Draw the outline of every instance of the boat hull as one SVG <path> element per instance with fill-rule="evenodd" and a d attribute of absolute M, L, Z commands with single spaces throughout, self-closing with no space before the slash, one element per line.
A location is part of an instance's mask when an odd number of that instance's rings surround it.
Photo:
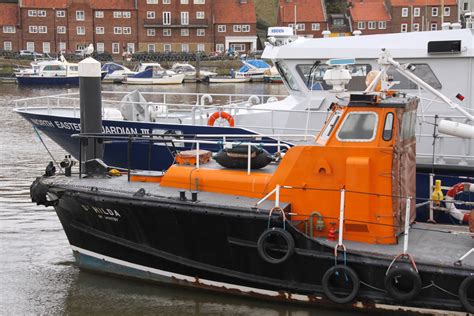
<path fill-rule="evenodd" d="M 328 305 L 340 308 L 376 308 L 381 304 L 400 305 L 382 292 L 366 287 L 360 288 L 356 301 L 345 304 L 335 304 L 325 298 L 321 281 L 324 273 L 335 264 L 333 248 L 306 237 L 287 222 L 286 230 L 294 237 L 296 249 L 290 259 L 280 264 L 268 263 L 260 257 L 257 250 L 257 239 L 269 226 L 268 211 L 242 211 L 232 206 L 220 207 L 211 206 L 204 201 L 196 203 L 179 201 L 173 198 L 145 197 L 135 197 L 122 191 L 108 192 L 99 187 L 96 193 L 84 186 L 82 190 L 52 185 L 48 181 L 48 189 L 60 197 L 55 209 L 72 247 L 77 263 L 81 268 L 129 277 L 254 297 L 315 305 Z M 378 288 L 383 288 L 383 280 L 391 259 L 372 257 L 348 253 L 346 262 L 364 282 Z M 418 268 L 424 284 L 432 281 L 444 288 L 454 292 L 468 273 L 469 268 L 423 264 L 418 262 Z M 449 310 L 462 310 L 460 302 L 451 296 L 435 289 L 423 290 L 416 299 L 402 304 L 413 307 L 425 307 Z M 271 226 L 281 227 L 283 223 L 278 218 L 272 217 Z"/>
<path fill-rule="evenodd" d="M 124 82 L 124 83 L 128 84 L 145 85 L 168 85 L 179 84 L 183 83 L 185 76 L 184 74 L 180 74 L 178 75 L 174 75 L 169 77 L 157 78 L 141 78 L 127 77 Z"/>

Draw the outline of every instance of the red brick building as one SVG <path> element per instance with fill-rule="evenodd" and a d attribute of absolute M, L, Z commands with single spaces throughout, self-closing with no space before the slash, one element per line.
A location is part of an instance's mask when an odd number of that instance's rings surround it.
<path fill-rule="evenodd" d="M 20 35 L 21 31 L 19 28 L 19 14 L 18 5 L 14 3 L 0 3 L 0 50 L 11 51 L 16 51 L 20 50 L 21 45 L 20 40 Z"/>
<path fill-rule="evenodd" d="M 215 50 L 221 52 L 230 48 L 235 51 L 242 52 L 249 52 L 257 49 L 256 22 L 256 15 L 255 11 L 254 0 L 214 0 L 214 18 Z"/>
<path fill-rule="evenodd" d="M 358 30 L 362 32 L 362 34 L 375 34 L 388 33 L 392 32 L 391 19 L 390 13 L 384 0 L 356 0 L 349 2 L 349 13 L 351 18 L 352 28 L 353 31 Z"/>
<path fill-rule="evenodd" d="M 279 0 L 279 7 L 277 19 L 277 25 L 293 27 L 297 35 L 303 35 L 307 37 L 322 37 L 322 31 L 326 30 L 328 26 L 327 23 L 327 17 L 325 7 L 323 0 Z"/>
<path fill-rule="evenodd" d="M 186 52 L 191 51 L 211 51 L 213 45 L 212 8 L 213 0 L 139 0 L 138 9 L 138 24 L 139 30 L 138 39 L 140 51 L 182 51 Z M 225 3 L 230 0 L 224 0 Z"/>
<path fill-rule="evenodd" d="M 386 0 L 387 6 L 391 8 L 391 13 L 392 21 L 391 32 L 405 32 L 418 31 L 441 30 L 441 24 L 448 22 L 453 23 L 458 22 L 458 9 L 456 0 Z"/>

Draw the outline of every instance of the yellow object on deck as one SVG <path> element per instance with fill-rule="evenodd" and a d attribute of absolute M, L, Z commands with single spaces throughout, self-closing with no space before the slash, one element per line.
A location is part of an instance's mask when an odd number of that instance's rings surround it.
<path fill-rule="evenodd" d="M 436 180 L 435 183 L 435 187 L 431 198 L 436 206 L 439 206 L 441 202 L 444 198 L 444 195 L 441 189 L 441 180 Z"/>

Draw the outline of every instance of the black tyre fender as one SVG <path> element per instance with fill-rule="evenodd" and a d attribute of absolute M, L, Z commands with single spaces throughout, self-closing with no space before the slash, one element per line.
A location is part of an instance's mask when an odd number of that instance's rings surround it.
<path fill-rule="evenodd" d="M 468 298 L 468 291 L 470 287 L 474 286 L 474 276 L 469 276 L 463 280 L 459 288 L 459 298 L 462 305 L 466 310 L 466 311 L 470 313 L 474 313 L 474 306 L 468 299 L 473 300 L 474 298 Z"/>
<path fill-rule="evenodd" d="M 281 228 L 277 228 L 273 227 L 266 230 L 261 234 L 257 242 L 257 247 L 258 253 L 262 259 L 269 263 L 273 264 L 277 264 L 282 263 L 289 259 L 293 255 L 295 248 L 295 243 L 293 238 L 291 234 L 287 231 Z M 270 255 L 265 249 L 265 242 L 271 235 L 276 235 L 282 238 L 285 242 L 287 247 L 286 252 L 281 258 L 275 258 Z"/>
<path fill-rule="evenodd" d="M 345 265 L 335 265 L 326 271 L 323 276 L 322 283 L 323 290 L 325 294 L 331 301 L 336 303 L 343 304 L 353 301 L 358 293 L 360 286 L 360 280 L 356 272 L 351 268 Z M 332 292 L 329 286 L 330 277 L 337 273 L 343 273 L 351 279 L 353 284 L 353 288 L 351 292 L 347 296 L 343 297 L 338 296 Z"/>
<path fill-rule="evenodd" d="M 414 299 L 420 293 L 422 284 L 421 278 L 418 272 L 414 270 L 411 266 L 395 266 L 389 271 L 385 277 L 384 282 L 385 288 L 390 296 L 397 301 L 409 301 Z M 404 292 L 399 289 L 394 285 L 394 281 L 397 282 L 398 277 L 402 277 L 410 279 L 413 285 L 412 289 L 408 292 Z"/>

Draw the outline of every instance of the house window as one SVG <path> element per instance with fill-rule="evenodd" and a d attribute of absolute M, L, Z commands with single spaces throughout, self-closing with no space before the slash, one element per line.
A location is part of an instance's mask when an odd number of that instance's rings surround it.
<path fill-rule="evenodd" d="M 122 18 L 122 12 L 120 11 L 114 11 L 113 13 L 113 17 L 116 18 Z"/>
<path fill-rule="evenodd" d="M 85 14 L 83 10 L 80 10 L 76 11 L 76 20 L 79 21 L 84 21 L 85 19 Z"/>
<path fill-rule="evenodd" d="M 163 29 L 163 36 L 171 36 L 171 29 Z"/>
<path fill-rule="evenodd" d="M 171 0 L 163 0 L 163 2 L 161 3 L 166 4 L 171 4 Z"/>
<path fill-rule="evenodd" d="M 468 11 L 469 7 L 469 3 L 468 2 L 464 2 L 463 5 L 463 11 Z"/>
<path fill-rule="evenodd" d="M 50 42 L 44 42 L 42 43 L 43 49 L 43 53 L 50 53 Z"/>
<path fill-rule="evenodd" d="M 60 34 L 65 34 L 66 32 L 66 27 L 64 26 L 58 26 L 57 29 L 57 33 Z"/>
<path fill-rule="evenodd" d="M 158 4 L 158 0 L 147 0 L 146 3 L 149 4 Z"/>
<path fill-rule="evenodd" d="M 197 36 L 205 36 L 205 29 L 197 29 Z"/>
<path fill-rule="evenodd" d="M 39 26 L 38 28 L 38 32 L 44 34 L 48 33 L 47 32 L 47 26 Z"/>
<path fill-rule="evenodd" d="M 438 8 L 439 7 L 432 7 L 432 10 L 431 15 L 434 17 L 438 16 L 439 11 Z"/>
<path fill-rule="evenodd" d="M 66 42 L 59 42 L 59 51 L 61 52 L 65 52 L 66 50 Z"/>
<path fill-rule="evenodd" d="M 439 28 L 438 27 L 437 23 L 431 23 L 430 28 L 431 31 L 435 31 Z"/>
<path fill-rule="evenodd" d="M 112 43 L 112 53 L 115 54 L 119 54 L 120 52 L 120 47 L 119 43 Z"/>
<path fill-rule="evenodd" d="M 412 10 L 414 10 L 413 12 L 413 16 L 415 17 L 419 17 L 420 15 L 420 8 L 418 7 L 416 7 Z"/>
<path fill-rule="evenodd" d="M 147 49 L 148 52 L 151 53 L 155 52 L 156 48 L 155 50 L 155 44 L 148 44 Z"/>
<path fill-rule="evenodd" d="M 152 37 L 156 35 L 156 30 L 154 29 L 147 29 L 147 36 Z"/>
<path fill-rule="evenodd" d="M 204 52 L 205 50 L 205 44 L 197 44 L 197 51 L 200 52 Z"/>
<path fill-rule="evenodd" d="M 230 48 L 235 51 L 240 52 L 245 52 L 245 44 L 241 43 L 232 43 L 234 44 L 230 44 Z"/>
<path fill-rule="evenodd" d="M 95 18 L 104 18 L 104 12 L 102 11 L 95 11 Z"/>
<path fill-rule="evenodd" d="M 403 17 L 408 17 L 408 8 L 402 8 L 401 15 Z"/>
<path fill-rule="evenodd" d="M 65 11 L 63 10 L 59 10 L 57 11 L 56 12 L 56 17 L 60 18 L 65 17 Z"/>
<path fill-rule="evenodd" d="M 242 26 L 240 25 L 233 25 L 233 32 L 241 32 L 242 30 Z"/>
<path fill-rule="evenodd" d="M 123 27 L 123 34 L 130 35 L 131 33 L 131 27 Z"/>
<path fill-rule="evenodd" d="M 46 10 L 39 10 L 37 11 L 38 17 L 46 17 Z"/>
<path fill-rule="evenodd" d="M 37 15 L 37 11 L 35 10 L 28 10 L 28 17 L 36 17 Z"/>
<path fill-rule="evenodd" d="M 364 30 L 366 27 L 365 21 L 359 21 L 357 25 L 358 29 L 360 30 Z"/>
<path fill-rule="evenodd" d="M 189 36 L 189 29 L 181 29 L 181 36 Z"/>
<path fill-rule="evenodd" d="M 418 23 L 414 23 L 413 26 L 413 31 L 417 32 L 421 29 L 419 29 L 419 24 Z"/>
<path fill-rule="evenodd" d="M 35 43 L 33 42 L 27 42 L 26 45 L 26 50 L 33 52 L 35 51 Z"/>
<path fill-rule="evenodd" d="M 180 3 L 183 4 L 189 4 L 189 0 L 180 0 Z"/>
<path fill-rule="evenodd" d="M 205 12 L 203 11 L 197 11 L 196 14 L 196 19 L 204 19 L 205 17 Z"/>
<path fill-rule="evenodd" d="M 130 54 L 134 54 L 135 52 L 135 43 L 127 43 L 127 52 Z"/>
<path fill-rule="evenodd" d="M 218 25 L 218 32 L 226 32 L 226 25 Z"/>
<path fill-rule="evenodd" d="M 165 12 L 167 11 L 163 12 L 163 25 L 170 25 L 171 23 L 171 12 Z"/>
<path fill-rule="evenodd" d="M 444 7 L 444 16 L 450 16 L 450 7 Z"/>
<path fill-rule="evenodd" d="M 224 52 L 225 49 L 225 45 L 223 44 L 216 44 L 216 52 L 220 52 L 220 53 Z"/>
<path fill-rule="evenodd" d="M 38 31 L 38 27 L 36 26 L 29 26 L 29 33 L 37 33 Z"/>
<path fill-rule="evenodd" d="M 77 28 L 76 26 L 76 31 L 77 35 L 85 35 L 85 27 L 83 26 L 78 26 Z"/>
<path fill-rule="evenodd" d="M 181 12 L 181 25 L 188 25 L 189 23 L 189 12 Z"/>
<path fill-rule="evenodd" d="M 401 30 L 402 34 L 403 32 L 407 32 L 408 28 L 408 25 L 406 23 L 402 23 L 404 24 L 401 24 Z"/>
<path fill-rule="evenodd" d="M 147 11 L 147 19 L 155 19 L 155 11 Z"/>
<path fill-rule="evenodd" d="M 312 31 L 319 31 L 320 29 L 320 23 L 312 23 L 311 28 Z"/>
<path fill-rule="evenodd" d="M 184 52 L 189 52 L 189 44 L 181 44 L 181 51 Z"/>
<path fill-rule="evenodd" d="M 122 14 L 123 18 L 131 18 L 131 12 L 129 11 L 124 11 Z"/>
<path fill-rule="evenodd" d="M 96 46 L 97 52 L 100 53 L 104 53 L 105 49 L 104 43 L 97 43 Z"/>
<path fill-rule="evenodd" d="M 305 31 L 305 24 L 301 23 L 299 24 L 297 24 L 297 30 L 300 31 Z"/>
<path fill-rule="evenodd" d="M 386 29 L 386 21 L 379 21 L 378 24 L 378 28 L 381 29 Z"/>
<path fill-rule="evenodd" d="M 114 34 L 122 34 L 122 27 L 114 27 Z"/>
<path fill-rule="evenodd" d="M 369 21 L 368 24 L 368 29 L 376 29 L 376 24 L 378 24 L 374 21 Z"/>
<path fill-rule="evenodd" d="M 96 34 L 104 34 L 105 32 L 105 28 L 103 27 L 96 27 Z"/>
<path fill-rule="evenodd" d="M 16 33 L 16 27 L 14 26 L 3 26 L 3 33 Z"/>
<path fill-rule="evenodd" d="M 12 51 L 12 42 L 10 41 L 5 41 L 3 47 L 4 50 L 7 51 Z"/>
<path fill-rule="evenodd" d="M 205 4 L 205 0 L 194 0 L 194 4 Z"/>
<path fill-rule="evenodd" d="M 164 52 L 171 52 L 172 49 L 171 44 L 164 44 L 163 47 Z"/>

